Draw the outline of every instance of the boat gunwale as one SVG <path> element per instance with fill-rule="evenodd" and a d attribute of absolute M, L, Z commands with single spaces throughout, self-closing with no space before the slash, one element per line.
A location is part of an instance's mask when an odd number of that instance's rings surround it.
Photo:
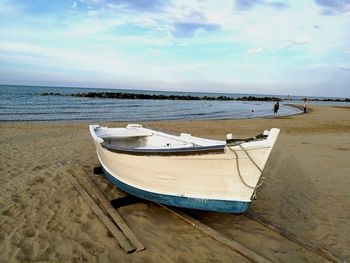
<path fill-rule="evenodd" d="M 175 156 L 193 155 L 216 154 L 221 154 L 225 152 L 225 144 L 221 145 L 205 146 L 185 147 L 177 148 L 155 149 L 144 149 L 132 148 L 120 147 L 106 143 L 107 142 L 101 142 L 100 145 L 104 148 L 110 151 L 123 154 L 136 155 L 154 155 L 167 156 L 171 155 L 172 156 L 177 155 Z"/>

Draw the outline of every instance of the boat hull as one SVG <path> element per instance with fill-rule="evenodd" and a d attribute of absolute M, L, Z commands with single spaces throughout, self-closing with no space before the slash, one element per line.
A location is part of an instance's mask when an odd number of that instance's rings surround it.
<path fill-rule="evenodd" d="M 102 165 L 103 172 L 108 180 L 120 189 L 134 196 L 151 201 L 167 205 L 185 208 L 193 209 L 210 211 L 231 213 L 240 214 L 246 212 L 252 202 L 219 200 L 195 198 L 170 195 L 155 193 L 136 188 L 122 182 L 108 172 Z"/>
<path fill-rule="evenodd" d="M 279 129 L 271 129 L 267 139 L 233 145 L 218 144 L 215 140 L 213 143 L 214 147 L 209 150 L 207 146 L 185 148 L 181 147 L 156 149 L 131 146 L 126 144 L 136 142 L 141 145 L 143 135 L 132 130 L 132 140 L 122 138 L 121 134 L 114 136 L 122 139 L 124 144 L 114 147 L 108 136 L 108 128 L 102 128 L 92 125 L 90 130 L 95 143 L 98 159 L 108 180 L 129 194 L 148 200 L 168 205 L 193 209 L 232 213 L 244 213 L 250 205 L 266 163 L 279 132 Z M 216 144 L 221 147 L 220 151 L 216 149 Z M 168 138 L 164 133 L 161 138 Z M 129 132 L 127 128 L 122 132 Z M 182 142 L 182 137 L 177 139 Z"/>

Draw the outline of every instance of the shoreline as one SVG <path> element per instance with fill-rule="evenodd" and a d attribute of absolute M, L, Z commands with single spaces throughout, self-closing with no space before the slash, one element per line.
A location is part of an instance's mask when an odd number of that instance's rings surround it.
<path fill-rule="evenodd" d="M 300 112 L 296 114 L 293 115 L 295 115 L 304 114 L 304 106 L 301 104 L 286 104 L 286 105 L 294 108 L 299 110 Z M 309 104 L 307 108 L 307 112 L 306 114 L 308 114 L 312 112 L 313 111 L 312 106 L 310 109 L 309 105 L 310 106 Z M 326 105 L 324 106 L 329 106 L 327 105 Z M 350 104 L 349 107 L 350 109 Z M 322 104 L 321 106 L 323 106 Z M 330 107 L 332 107 L 331 105 Z"/>
<path fill-rule="evenodd" d="M 89 121 L 90 120 L 56 120 L 58 121 L 50 120 L 8 120 L 10 121 L 4 120 L 0 120 L 0 124 L 5 123 L 29 123 L 27 124 L 34 123 L 42 124 L 45 123 L 50 123 L 54 124 L 55 123 L 59 124 L 80 123 L 91 123 L 95 122 L 106 123 L 111 123 L 144 122 L 172 122 L 201 121 L 222 121 L 239 120 L 262 119 L 276 118 L 280 118 L 297 115 L 302 114 L 303 114 L 302 110 L 303 110 L 302 106 L 298 107 L 298 104 L 286 104 L 284 105 L 298 110 L 301 112 L 286 114 L 280 114 L 276 117 L 275 118 L 273 114 L 269 115 L 253 117 L 241 118 L 234 118 L 212 119 L 185 119 L 169 120 L 163 119 L 165 120 L 134 121 L 121 121 L 105 120 L 101 120 L 97 121 L 93 120 Z M 348 107 L 346 106 L 338 106 L 341 107 Z"/>
<path fill-rule="evenodd" d="M 129 255 L 125 254 L 67 179 L 67 175 L 91 174 L 92 168 L 98 165 L 95 149 L 87 127 L 89 123 L 67 122 L 1 122 L 1 158 L 0 225 L 1 231 L 0 248 L 3 260 L 8 262 L 35 261 L 87 261 L 91 262 L 120 261 L 153 262 L 201 262 L 205 259 L 217 262 L 246 262 L 239 254 L 217 243 L 207 236 L 202 234 L 156 205 L 148 202 L 127 206 L 118 210 L 131 228 L 146 247 L 146 251 Z M 266 182 L 257 192 L 258 199 L 253 202 L 249 210 L 301 239 L 323 248 L 342 261 L 350 261 L 348 246 L 350 242 L 350 195 L 349 190 L 350 122 L 349 107 L 309 105 L 310 113 L 283 117 L 234 120 L 218 120 L 141 122 L 141 124 L 171 132 L 186 132 L 203 138 L 224 139 L 227 133 L 233 133 L 235 137 L 252 136 L 261 131 L 275 127 L 280 128 L 281 132 L 265 171 Z M 278 262 L 321 262 L 322 258 L 274 233 L 245 217 L 202 211 L 192 211 L 195 218 L 271 260 Z M 110 200 L 124 195 L 97 176 L 92 178 Z M 113 127 L 124 127 L 128 122 L 104 122 Z"/>

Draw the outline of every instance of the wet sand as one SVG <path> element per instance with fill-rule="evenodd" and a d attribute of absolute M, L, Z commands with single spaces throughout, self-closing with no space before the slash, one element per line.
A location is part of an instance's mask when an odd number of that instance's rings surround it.
<path fill-rule="evenodd" d="M 148 249 L 142 252 L 126 255 L 105 227 L 90 209 L 84 200 L 67 179 L 65 175 L 91 174 L 93 167 L 98 165 L 94 147 L 88 131 L 87 123 L 19 123 L 1 123 L 0 139 L 1 143 L 0 156 L 0 262 L 42 261 L 59 262 L 236 262 L 247 262 L 244 258 L 235 252 L 196 230 L 157 205 L 147 202 L 118 209 L 131 228 Z M 281 129 L 281 134 L 273 151 L 266 172 L 267 181 L 258 192 L 258 197 L 249 210 L 301 239 L 327 250 L 336 257 L 350 263 L 350 144 L 350 107 L 309 106 L 310 113 L 286 117 L 244 120 L 155 122 L 143 123 L 147 126 L 175 132 L 186 132 L 194 135 L 223 140 L 227 132 L 239 137 L 248 137 L 276 126 Z M 327 262 L 323 258 L 284 238 L 243 215 L 237 216 L 217 213 L 192 211 L 193 216 L 233 239 L 275 262 Z M 122 196 L 122 192 L 98 177 L 92 178 L 110 199 Z M 109 123 L 112 127 L 125 126 L 125 123 Z"/>

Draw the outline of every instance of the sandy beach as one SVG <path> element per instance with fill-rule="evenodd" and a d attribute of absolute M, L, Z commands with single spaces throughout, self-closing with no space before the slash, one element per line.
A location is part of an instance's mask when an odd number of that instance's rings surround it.
<path fill-rule="evenodd" d="M 0 134 L 1 147 L 0 152 L 0 262 L 150 262 L 247 262 L 245 258 L 202 233 L 155 204 L 147 202 L 124 207 L 118 210 L 148 250 L 126 255 L 103 224 L 90 209 L 85 201 L 67 179 L 67 175 L 92 174 L 93 167 L 98 166 L 97 156 L 88 129 L 88 123 L 22 122 L 8 123 L 2 122 Z M 238 137 L 248 137 L 273 127 L 281 128 L 281 134 L 273 151 L 265 174 L 267 179 L 264 185 L 258 192 L 258 198 L 249 209 L 249 213 L 255 214 L 297 237 L 327 251 L 343 262 L 350 262 L 350 107 L 320 106 L 309 105 L 309 113 L 285 117 L 257 119 L 210 121 L 142 122 L 145 126 L 176 132 L 185 132 L 198 136 L 223 140 L 228 132 Z M 328 262 L 323 258 L 281 236 L 243 215 L 237 216 L 217 213 L 193 211 L 194 217 L 274 262 Z M 124 194 L 99 177 L 92 178 L 111 200 Z M 109 126 L 120 127 L 126 123 L 108 123 Z"/>

